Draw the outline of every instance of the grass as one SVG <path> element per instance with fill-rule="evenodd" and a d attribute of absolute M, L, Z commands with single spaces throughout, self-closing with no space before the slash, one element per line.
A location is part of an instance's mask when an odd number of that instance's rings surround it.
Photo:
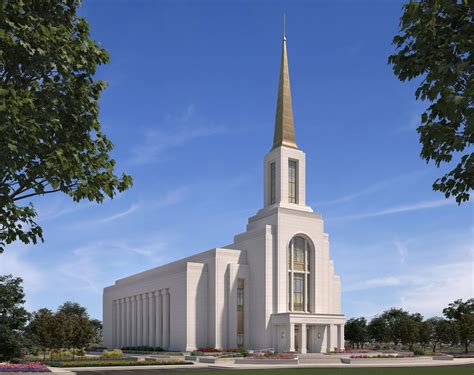
<path fill-rule="evenodd" d="M 182 373 L 180 374 L 213 375 L 380 375 L 469 375 L 473 375 L 474 371 L 473 367 L 469 368 L 465 367 L 451 367 L 447 367 L 403 368 L 359 368 L 319 369 L 315 368 L 309 369 L 286 369 L 264 370 L 224 370 L 190 369 L 183 372 L 183 369 L 177 370 L 166 369 L 152 370 L 142 370 L 134 369 L 133 374 L 153 374 L 168 375 Z M 130 370 L 116 370 L 121 374 L 129 373 Z M 110 370 L 111 375 L 115 373 L 115 371 Z M 83 371 L 76 371 L 80 375 Z"/>

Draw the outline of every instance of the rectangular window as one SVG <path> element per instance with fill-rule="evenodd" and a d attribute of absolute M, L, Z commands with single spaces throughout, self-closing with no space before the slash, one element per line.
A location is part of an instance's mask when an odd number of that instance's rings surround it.
<path fill-rule="evenodd" d="M 298 203 L 297 200 L 297 177 L 298 179 L 297 172 L 298 162 L 295 160 L 289 160 L 288 169 L 288 199 L 289 203 Z"/>
<path fill-rule="evenodd" d="M 288 310 L 291 311 L 293 310 L 292 303 L 292 276 L 291 278 L 292 274 L 290 271 L 288 274 Z"/>
<path fill-rule="evenodd" d="M 237 347 L 243 347 L 244 343 L 244 279 L 238 279 L 237 282 Z"/>
<path fill-rule="evenodd" d="M 275 162 L 272 162 L 270 165 L 270 203 L 271 205 L 276 203 L 276 166 Z"/>
<path fill-rule="evenodd" d="M 304 274 L 294 273 L 293 278 L 293 295 L 294 301 L 293 308 L 294 306 L 294 311 L 303 311 L 304 309 Z"/>

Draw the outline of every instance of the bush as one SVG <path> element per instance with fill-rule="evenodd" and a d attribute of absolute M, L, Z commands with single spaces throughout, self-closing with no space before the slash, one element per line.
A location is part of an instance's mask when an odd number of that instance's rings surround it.
<path fill-rule="evenodd" d="M 111 350 L 113 351 L 104 350 L 102 354 L 102 357 L 107 358 L 121 358 L 123 357 L 123 353 L 122 350 L 118 349 Z"/>
<path fill-rule="evenodd" d="M 415 349 L 414 348 L 413 352 L 415 356 L 424 356 L 425 354 L 424 350 L 423 350 L 419 348 Z"/>
<path fill-rule="evenodd" d="M 132 347 L 130 346 L 127 346 L 120 348 L 124 351 L 131 351 L 150 352 L 160 352 L 164 351 L 163 348 L 159 347 L 143 346 L 136 346 Z"/>

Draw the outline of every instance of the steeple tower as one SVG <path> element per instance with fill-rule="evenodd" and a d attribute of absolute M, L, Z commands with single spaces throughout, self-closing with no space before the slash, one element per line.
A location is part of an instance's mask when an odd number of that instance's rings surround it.
<path fill-rule="evenodd" d="M 275 124 L 274 140 L 272 149 L 276 148 L 280 146 L 285 146 L 293 148 L 298 148 L 295 142 L 294 127 L 291 94 L 289 76 L 288 62 L 286 44 L 286 36 L 285 17 L 284 19 L 284 32 L 282 45 L 282 49 L 280 73 L 276 115 Z"/>
<path fill-rule="evenodd" d="M 273 146 L 269 153 L 265 156 L 264 165 L 264 205 L 265 209 L 284 208 L 302 211 L 312 212 L 312 209 L 306 205 L 306 172 L 305 153 L 296 145 L 294 131 L 294 126 L 287 56 L 285 26 L 284 28 L 279 84 Z"/>

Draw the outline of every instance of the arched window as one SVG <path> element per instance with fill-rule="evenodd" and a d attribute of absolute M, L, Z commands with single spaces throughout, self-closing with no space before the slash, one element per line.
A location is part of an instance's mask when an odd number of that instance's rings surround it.
<path fill-rule="evenodd" d="M 310 311 L 310 260 L 310 246 L 307 240 L 301 236 L 295 236 L 290 242 L 288 252 L 288 291 L 289 311 L 306 312 Z"/>

